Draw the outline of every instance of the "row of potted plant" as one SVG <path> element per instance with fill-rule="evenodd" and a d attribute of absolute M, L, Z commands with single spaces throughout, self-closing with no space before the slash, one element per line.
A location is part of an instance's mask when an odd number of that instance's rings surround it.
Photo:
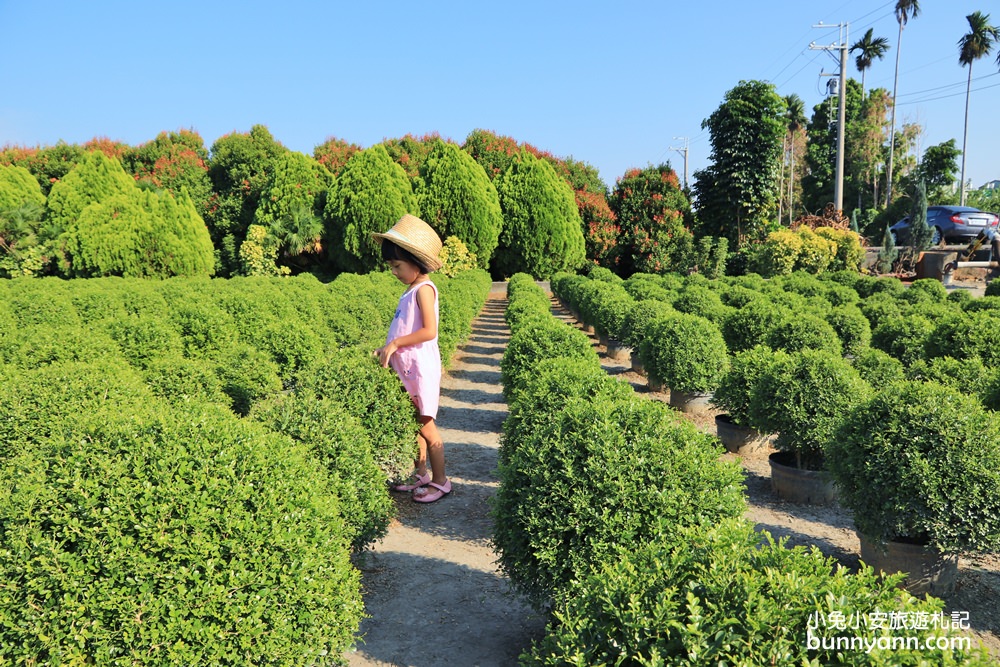
<path fill-rule="evenodd" d="M 719 303 L 734 310 L 720 316 L 724 324 L 720 330 L 707 318 L 678 311 L 679 297 L 667 305 L 659 299 L 635 301 L 625 321 L 644 323 L 642 331 L 623 331 L 621 335 L 638 344 L 638 355 L 652 381 L 665 380 L 672 390 L 713 392 L 712 405 L 725 411 L 732 422 L 749 430 L 744 441 L 759 449 L 762 434 L 776 434 L 777 453 L 772 455 L 772 482 L 782 494 L 796 502 L 831 502 L 837 498 L 854 513 L 860 534 L 879 546 L 893 541 L 916 542 L 929 548 L 931 557 L 996 549 L 1000 541 L 1000 439 L 961 454 L 966 466 L 958 475 L 946 463 L 959 455 L 960 443 L 948 438 L 923 449 L 907 434 L 941 412 L 929 401 L 919 402 L 895 415 L 896 423 L 885 431 L 882 446 L 894 452 L 897 464 L 890 472 L 859 464 L 872 445 L 859 427 L 879 405 L 913 395 L 903 388 L 922 387 L 936 396 L 949 391 L 965 408 L 965 415 L 951 414 L 952 419 L 973 419 L 984 433 L 990 433 L 998 417 L 975 400 L 935 380 L 934 375 L 947 378 L 979 357 L 970 353 L 962 363 L 942 364 L 946 357 L 918 360 L 910 375 L 903 371 L 901 361 L 882 351 L 859 344 L 845 357 L 848 335 L 821 336 L 822 326 L 767 322 L 768 304 L 741 287 L 734 292 L 720 287 Z M 592 303 L 602 295 L 625 289 L 624 283 L 564 275 L 553 280 L 554 291 L 573 307 L 586 294 L 593 301 L 580 309 L 584 317 L 602 312 Z M 987 324 L 1000 330 L 1000 320 L 991 308 L 975 309 L 969 302 L 961 312 L 981 313 Z M 884 488 L 879 503 L 862 501 L 855 489 Z M 937 289 L 921 283 L 915 296 L 894 296 L 903 303 L 921 303 L 921 292 L 936 294 Z M 747 330 L 755 329 L 761 340 L 747 350 Z M 797 288 L 823 289 L 821 282 L 799 281 Z M 971 495 L 979 499 L 975 512 L 963 502 Z M 928 488 L 937 489 L 934 503 L 925 502 Z M 843 302 L 851 295 L 838 287 L 833 290 Z M 938 298 L 933 303 L 949 311 L 953 306 Z M 948 537 L 956 525 L 961 539 Z M 642 277 L 642 282 L 656 286 L 656 280 Z M 951 431 L 962 432 L 962 424 L 955 423 Z M 937 327 L 955 326 L 953 318 Z M 953 574 L 955 559 L 946 559 Z M 877 295 L 872 301 L 890 303 Z M 723 334 L 728 322 L 730 335 Z"/>
<path fill-rule="evenodd" d="M 986 652 L 931 648 L 845 652 L 810 646 L 806 640 L 810 615 L 902 611 L 931 614 L 942 608 L 939 599 L 918 600 L 895 588 L 901 577 L 880 578 L 868 567 L 852 575 L 815 550 L 791 549 L 760 536 L 742 516 L 744 504 L 739 469 L 722 460 L 705 435 L 660 402 L 636 396 L 629 385 L 605 373 L 586 334 L 555 319 L 532 280 L 511 280 L 508 315 L 513 335 L 502 365 L 511 408 L 504 427 L 500 456 L 501 483 L 493 507 L 498 562 L 516 588 L 550 614 L 546 634 L 521 657 L 522 665 L 627 664 L 988 664 Z M 876 643 L 879 630 L 861 627 L 857 632 Z"/>

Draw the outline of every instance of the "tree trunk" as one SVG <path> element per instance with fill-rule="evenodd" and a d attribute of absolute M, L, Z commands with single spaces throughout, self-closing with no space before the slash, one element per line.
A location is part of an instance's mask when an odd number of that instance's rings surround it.
<path fill-rule="evenodd" d="M 970 60 L 969 65 L 965 111 L 964 132 L 963 137 L 962 160 L 960 183 L 960 205 L 965 206 L 966 202 L 965 173 L 967 145 L 969 106 L 969 102 L 971 90 L 972 68 L 972 63 Z"/>
<path fill-rule="evenodd" d="M 898 79 L 898 74 L 900 47 L 903 25 L 901 21 L 899 24 L 899 33 L 897 41 L 897 49 L 895 65 L 895 69 L 893 93 L 893 101 L 891 114 L 890 135 L 890 146 L 887 173 L 887 180 L 885 206 L 887 207 L 890 203 L 892 188 L 893 162 L 894 152 L 895 116 Z"/>

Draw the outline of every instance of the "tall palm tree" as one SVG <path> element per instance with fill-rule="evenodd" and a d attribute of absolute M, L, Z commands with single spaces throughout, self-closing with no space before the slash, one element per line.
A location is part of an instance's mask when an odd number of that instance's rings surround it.
<path fill-rule="evenodd" d="M 887 39 L 883 37 L 874 38 L 873 33 L 873 28 L 869 28 L 863 37 L 850 47 L 850 53 L 858 52 L 856 59 L 856 65 L 858 70 L 862 76 L 862 88 L 863 98 L 865 95 L 865 82 L 866 70 L 871 66 L 874 59 L 882 60 L 889 48 L 889 43 Z"/>
<path fill-rule="evenodd" d="M 788 186 L 789 216 L 789 224 L 793 219 L 793 200 L 795 139 L 797 134 L 804 126 L 807 120 L 805 114 L 805 108 L 803 100 L 797 95 L 793 93 L 785 97 L 786 107 L 785 119 L 789 140 L 790 165 Z"/>
<path fill-rule="evenodd" d="M 903 28 L 910 17 L 918 17 L 920 9 L 918 0 L 896 0 L 895 13 L 899 26 L 899 35 L 897 41 L 897 52 L 896 57 L 890 132 L 890 145 L 887 171 L 886 206 L 890 203 L 892 187 L 893 166 L 896 100 L 898 81 L 898 74 L 901 37 Z"/>
<path fill-rule="evenodd" d="M 977 10 L 966 17 L 970 27 L 970 32 L 962 37 L 958 43 L 960 51 L 959 61 L 962 66 L 969 66 L 965 112 L 965 125 L 963 138 L 960 192 L 960 205 L 964 206 L 966 201 L 965 178 L 968 126 L 968 116 L 973 62 L 990 53 L 994 44 L 1000 37 L 1000 29 L 989 24 L 989 14 L 985 15 Z"/>

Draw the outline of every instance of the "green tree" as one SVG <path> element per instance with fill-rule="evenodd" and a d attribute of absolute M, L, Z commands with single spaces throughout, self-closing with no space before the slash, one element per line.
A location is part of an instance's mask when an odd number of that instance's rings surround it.
<path fill-rule="evenodd" d="M 694 190 L 698 204 L 698 217 L 705 234 L 728 238 L 732 248 L 739 248 L 747 241 L 760 238 L 765 231 L 767 221 L 776 214 L 778 174 L 781 159 L 782 139 L 788 126 L 783 118 L 786 110 L 784 99 L 776 93 L 774 85 L 760 81 L 744 81 L 726 93 L 724 101 L 712 115 L 702 123 L 702 128 L 709 130 L 712 147 L 709 167 L 694 173 Z"/>
<path fill-rule="evenodd" d="M 488 130 L 474 129 L 467 137 L 461 148 L 472 156 L 474 160 L 482 166 L 489 177 L 494 179 L 506 172 L 509 167 L 515 162 L 522 148 L 514 138 L 506 136 L 500 136 Z"/>
<path fill-rule="evenodd" d="M 888 162 L 885 206 L 890 205 L 893 185 L 895 142 L 895 115 L 898 85 L 899 60 L 901 51 L 901 42 L 902 32 L 910 17 L 916 18 L 920 13 L 919 0 L 897 0 L 894 11 L 899 27 L 897 42 L 897 51 L 896 55 L 890 126 L 890 141 Z"/>
<path fill-rule="evenodd" d="M 869 28 L 863 37 L 853 44 L 850 48 L 851 53 L 858 52 L 855 61 L 858 70 L 862 76 L 862 94 L 865 95 L 865 82 L 866 72 L 872 64 L 874 59 L 882 60 L 889 48 L 889 43 L 887 39 L 883 37 L 874 38 L 873 33 L 873 28 Z"/>
<path fill-rule="evenodd" d="M 990 54 L 996 41 L 1000 38 L 1000 29 L 989 23 L 989 15 L 976 11 L 966 17 L 971 30 L 959 40 L 958 45 L 960 50 L 959 61 L 962 66 L 968 66 L 968 74 L 964 124 L 962 158 L 960 180 L 960 205 L 965 205 L 966 201 L 965 169 L 967 152 L 968 122 L 969 103 L 971 94 L 972 66 L 974 61 Z"/>
<path fill-rule="evenodd" d="M 877 273 L 884 274 L 890 273 L 898 256 L 898 250 L 896 246 L 894 237 L 887 224 L 884 230 L 881 249 L 879 251 L 876 264 Z"/>
<path fill-rule="evenodd" d="M 939 239 L 935 239 L 937 232 L 928 226 L 927 215 L 927 208 L 928 204 L 926 186 L 923 180 L 918 180 L 914 187 L 912 198 L 912 204 L 909 217 L 909 223 L 910 243 L 915 255 L 931 247 Z"/>
<path fill-rule="evenodd" d="M 927 184 L 928 199 L 936 203 L 944 203 L 949 196 L 949 191 L 954 184 L 958 167 L 957 157 L 962 153 L 957 149 L 955 138 L 926 149 L 917 169 L 917 177 Z"/>
<path fill-rule="evenodd" d="M 783 197 L 787 191 L 787 206 L 789 225 L 794 217 L 794 199 L 795 185 L 797 180 L 795 174 L 795 158 L 801 147 L 803 141 L 802 130 L 807 121 L 804 111 L 804 102 L 797 94 L 790 94 L 784 98 L 786 105 L 785 120 L 787 129 L 783 144 L 785 148 L 784 153 L 789 164 L 788 188 L 782 187 L 779 196 L 779 223 L 782 219 Z M 784 162 L 786 161 L 783 156 L 782 165 L 782 178 L 784 178 Z"/>
<path fill-rule="evenodd" d="M 693 236 L 689 228 L 691 221 L 691 208 L 688 199 L 681 189 L 677 174 L 668 162 L 643 169 L 630 169 L 617 182 L 609 199 L 609 204 L 621 229 L 616 250 L 618 272 L 624 276 L 637 272 L 650 272 L 683 271 L 688 259 L 687 255 L 693 246 Z"/>
<path fill-rule="evenodd" d="M 53 185 L 46 202 L 46 218 L 50 226 L 57 231 L 65 230 L 75 223 L 85 208 L 92 204 L 103 202 L 117 195 L 131 195 L 136 189 L 135 180 L 127 174 L 118 161 L 107 157 L 103 152 L 93 151 L 82 156 L 78 164 L 62 179 Z"/>
<path fill-rule="evenodd" d="M 199 214 L 203 217 L 207 214 L 209 200 L 212 194 L 212 182 L 208 174 L 208 152 L 200 135 L 196 131 L 183 129 L 177 132 L 161 132 L 154 140 L 125 151 L 122 160 L 123 166 L 140 184 L 147 183 L 155 188 L 167 190 L 177 198 L 182 188 L 186 189 Z"/>
<path fill-rule="evenodd" d="M 328 194 L 324 212 L 328 240 L 334 265 L 340 271 L 364 273 L 375 269 L 381 261 L 378 247 L 372 239 L 372 234 L 385 231 L 405 213 L 419 214 L 419 206 L 403 167 L 392 160 L 384 146 L 377 144 L 354 155 L 334 181 Z"/>
<path fill-rule="evenodd" d="M 277 142 L 264 125 L 254 125 L 248 133 L 232 133 L 219 138 L 212 146 L 208 170 L 215 197 L 210 203 L 206 218 L 213 243 L 219 253 L 218 266 L 220 275 L 229 275 L 239 272 L 240 264 L 238 249 L 245 237 L 278 158 L 288 150 Z"/>
<path fill-rule="evenodd" d="M 523 150 L 518 157 L 496 181 L 496 185 L 504 218 L 504 226 L 492 266 L 495 274 L 509 276 L 519 272 L 527 273 L 541 279 L 546 279 L 556 272 L 574 270 L 582 266 L 585 260 L 585 244 L 580 216 L 570 187 L 555 171 L 549 163 Z"/>
<path fill-rule="evenodd" d="M 808 145 L 806 157 L 807 169 L 802 179 L 803 197 L 803 206 L 807 211 L 816 212 L 822 211 L 834 199 L 837 144 L 837 110 L 839 101 L 837 96 L 832 96 L 826 100 L 816 105 L 807 129 Z M 846 87 L 847 96 L 845 101 L 846 137 L 859 134 L 857 124 L 863 117 L 862 90 L 859 82 L 849 78 Z M 857 148 L 854 143 L 845 141 L 845 177 L 843 197 L 845 202 L 857 199 L 858 186 L 855 178 L 846 177 L 860 172 Z"/>
<path fill-rule="evenodd" d="M 308 266 L 306 255 L 314 256 L 323 249 L 322 240 L 323 229 L 322 214 L 325 203 L 325 198 L 333 179 L 329 172 L 315 160 L 301 153 L 288 151 L 276 160 L 267 184 L 263 189 L 261 201 L 254 215 L 254 224 L 265 228 L 274 239 L 280 256 L 300 270 Z"/>
<path fill-rule="evenodd" d="M 16 166 L 0 166 L 0 276 L 32 276 L 44 272 L 50 262 L 53 238 L 45 233 L 43 221 L 45 198 L 37 181 L 27 168 Z"/>
<path fill-rule="evenodd" d="M 172 276 L 209 276 L 214 268 L 214 255 L 207 229 L 185 189 L 178 200 L 165 191 L 162 195 L 133 186 L 132 190 L 116 193 L 88 206 L 67 227 L 64 238 L 68 261 L 68 275 L 72 277 L 88 277 L 111 276 L 164 278 Z"/>
<path fill-rule="evenodd" d="M 338 175 L 350 158 L 356 153 L 362 150 L 361 146 L 333 137 L 331 137 L 321 144 L 315 147 L 313 157 L 334 175 Z"/>
<path fill-rule="evenodd" d="M 497 190 L 483 168 L 466 152 L 454 144 L 441 141 L 437 143 L 423 162 L 415 191 L 423 219 L 434 228 L 442 240 L 454 235 L 476 256 L 479 267 L 486 269 L 498 244 L 503 222 Z"/>
<path fill-rule="evenodd" d="M 884 158 L 884 128 L 890 104 L 887 92 L 882 89 L 873 89 L 868 96 L 861 100 L 855 116 L 848 121 L 846 130 L 845 163 L 846 180 L 845 191 L 851 192 L 856 198 L 858 208 L 872 208 L 877 205 L 879 184 Z M 849 91 L 848 104 L 854 109 L 852 91 Z"/>
<path fill-rule="evenodd" d="M 401 138 L 384 140 L 382 144 L 391 158 L 401 166 L 411 182 L 418 178 L 421 169 L 431 153 L 444 141 L 438 133 L 433 133 L 420 137 L 408 134 Z"/>

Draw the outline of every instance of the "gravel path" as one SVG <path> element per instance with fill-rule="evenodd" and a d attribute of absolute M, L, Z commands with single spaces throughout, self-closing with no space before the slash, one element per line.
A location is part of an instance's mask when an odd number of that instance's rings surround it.
<path fill-rule="evenodd" d="M 445 445 L 447 472 L 455 490 L 442 500 L 428 505 L 413 504 L 408 494 L 394 494 L 399 512 L 386 537 L 359 559 L 368 618 L 361 625 L 363 640 L 347 657 L 351 666 L 393 665 L 420 667 L 451 665 L 466 667 L 516 665 L 518 656 L 544 629 L 544 620 L 510 592 L 508 581 L 495 568 L 496 557 L 490 545 L 492 526 L 488 502 L 498 487 L 497 456 L 501 427 L 508 410 L 501 391 L 499 362 L 511 333 L 502 317 L 507 303 L 501 282 L 473 323 L 470 339 L 457 350 L 442 382 L 441 406 L 438 421 Z"/>

